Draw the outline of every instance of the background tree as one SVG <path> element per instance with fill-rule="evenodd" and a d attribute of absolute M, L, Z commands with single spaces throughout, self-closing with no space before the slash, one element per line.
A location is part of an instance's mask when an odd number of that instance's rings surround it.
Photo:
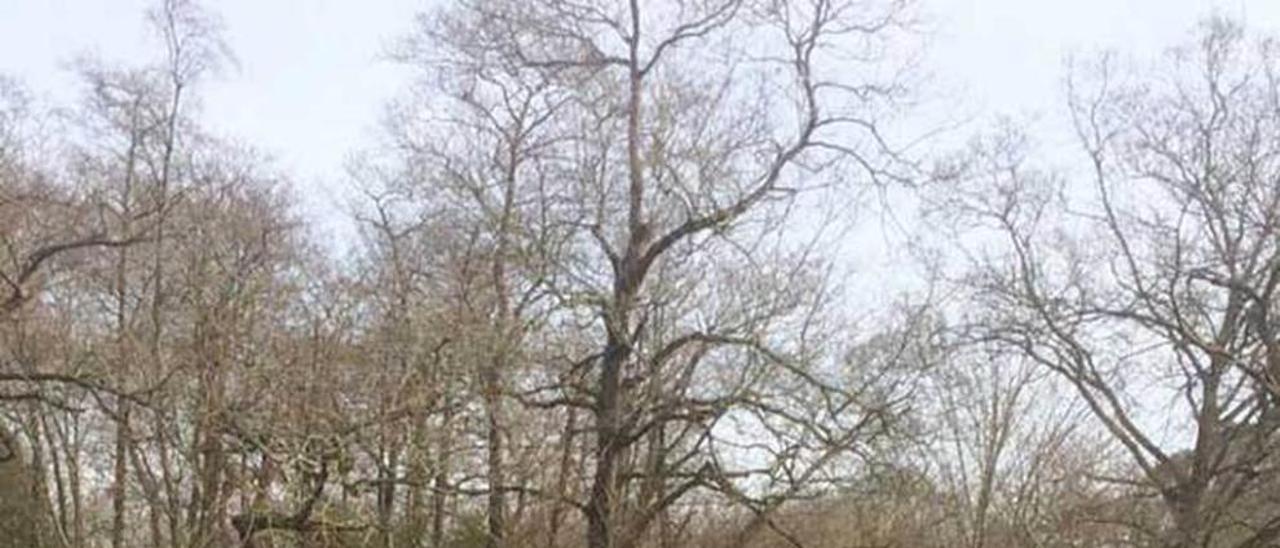
<path fill-rule="evenodd" d="M 965 204 L 1006 239 L 1003 254 L 990 253 L 970 278 L 984 339 L 1027 357 L 1071 384 L 1099 422 L 1126 453 L 1147 488 L 1159 494 L 1170 521 L 1131 524 L 1168 546 L 1262 546 L 1280 536 L 1273 505 L 1262 504 L 1271 481 L 1270 449 L 1273 445 L 1275 337 L 1271 323 L 1279 274 L 1276 249 L 1277 190 L 1273 170 L 1276 92 L 1272 42 L 1248 39 L 1238 24 L 1213 18 L 1201 27 L 1194 43 L 1173 50 L 1152 71 L 1121 72 L 1113 58 L 1105 56 L 1084 79 L 1072 77 L 1070 108 L 1089 169 L 1077 179 L 1056 178 L 1022 167 L 1017 151 L 997 150 L 988 157 L 989 186 Z"/>

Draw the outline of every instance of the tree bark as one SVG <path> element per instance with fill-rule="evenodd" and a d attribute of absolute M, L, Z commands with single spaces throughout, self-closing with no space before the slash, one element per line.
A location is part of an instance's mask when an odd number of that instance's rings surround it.
<path fill-rule="evenodd" d="M 122 548 L 126 545 L 124 536 L 126 525 L 128 468 L 127 463 L 129 448 L 129 403 L 121 401 L 120 406 L 120 415 L 116 422 L 112 487 L 112 523 L 110 535 L 111 548 Z"/>

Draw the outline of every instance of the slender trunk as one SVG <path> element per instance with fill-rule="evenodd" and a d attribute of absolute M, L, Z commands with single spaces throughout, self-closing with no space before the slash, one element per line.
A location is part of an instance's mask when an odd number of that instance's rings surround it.
<path fill-rule="evenodd" d="M 79 547 L 84 546 L 85 536 L 85 528 L 83 512 L 83 500 L 81 480 L 80 449 L 80 441 L 78 420 L 73 417 L 70 427 L 71 430 L 65 442 L 67 448 L 69 488 L 71 492 L 72 530 L 72 546 Z"/>
<path fill-rule="evenodd" d="M 432 509 L 431 538 L 431 548 L 439 548 L 444 546 L 445 517 L 448 488 L 448 480 L 450 473 L 451 448 L 450 431 L 453 415 L 451 404 L 446 398 L 444 405 L 439 441 L 436 452 L 431 505 Z"/>
<path fill-rule="evenodd" d="M 202 435 L 198 442 L 201 459 L 199 478 L 202 495 L 198 506 L 199 516 L 193 541 L 196 546 L 207 546 L 214 537 L 225 518 L 224 492 L 222 483 L 226 467 L 226 457 L 221 438 L 220 414 L 224 389 L 220 371 L 220 365 L 214 360 L 208 365 L 205 400 L 200 414 L 204 423 L 201 429 Z"/>
<path fill-rule="evenodd" d="M 502 548 L 504 544 L 506 525 L 506 502 L 504 486 L 504 447 L 498 408 L 500 404 L 498 372 L 499 365 L 494 364 L 487 373 L 486 387 L 487 429 L 486 437 L 487 445 L 486 463 L 489 488 L 487 499 L 487 548 Z"/>
<path fill-rule="evenodd" d="M 155 205 L 157 213 L 154 248 L 151 267 L 152 289 L 150 307 L 151 326 L 148 348 L 153 378 L 160 379 L 165 377 L 164 357 L 162 349 L 165 298 L 164 277 L 165 247 L 167 222 L 170 211 L 170 193 L 174 154 L 177 146 L 178 117 L 181 109 L 185 83 L 174 75 L 166 120 L 161 169 L 156 185 Z M 175 479 L 165 421 L 160 411 L 155 412 L 156 443 L 167 502 L 166 514 L 168 519 L 169 539 L 172 546 L 183 546 L 186 541 L 180 518 L 181 510 L 179 478 Z M 200 487 L 193 485 L 191 491 L 196 492 Z"/>
<path fill-rule="evenodd" d="M 164 488 L 165 502 L 164 510 L 169 537 L 170 544 L 174 546 L 181 546 L 181 528 L 180 524 L 181 506 L 178 483 L 175 479 L 172 462 L 170 455 L 170 440 L 161 412 L 153 412 L 154 418 L 154 426 L 156 433 L 156 450 L 160 466 L 160 481 Z"/>
<path fill-rule="evenodd" d="M 63 438 L 59 435 L 55 440 L 55 435 L 59 428 L 51 428 L 49 422 L 47 414 L 39 414 L 39 427 L 42 432 L 42 437 L 48 447 L 48 459 L 52 468 L 54 495 L 55 522 L 60 534 L 66 539 L 69 534 L 69 514 L 67 504 L 67 495 L 63 467 L 62 456 L 59 451 L 59 446 Z M 48 484 L 45 479 L 41 484 Z M 39 473 L 38 477 L 44 473 Z"/>
<path fill-rule="evenodd" d="M 447 479 L 448 475 L 446 464 L 440 463 L 433 481 L 432 507 L 431 540 L 431 548 L 440 548 L 444 546 L 444 537 L 446 502 Z"/>
<path fill-rule="evenodd" d="M 112 498 L 113 522 L 111 533 L 111 544 L 113 548 L 120 548 L 124 541 L 127 470 L 127 462 L 129 451 L 129 402 L 120 400 L 116 428 L 113 480 L 114 489 Z M 125 353 L 127 318 L 126 292 L 127 288 L 127 268 L 129 260 L 128 246 L 119 248 L 114 272 L 115 330 L 118 374 L 126 376 L 128 369 Z M 127 234 L 130 230 L 132 217 L 132 198 L 137 152 L 142 143 L 142 136 L 135 131 L 131 135 L 130 146 L 127 150 L 123 193 L 121 197 L 121 208 L 123 228 Z M 133 127 L 138 127 L 138 121 L 133 119 Z"/>
<path fill-rule="evenodd" d="M 112 525 L 110 535 L 111 548 L 122 548 L 126 546 L 124 537 L 126 525 L 128 467 L 127 462 L 130 442 L 129 425 L 129 405 L 121 400 L 120 405 L 119 416 L 116 422 L 112 492 Z"/>
<path fill-rule="evenodd" d="M 563 500 L 568 497 L 567 486 L 572 464 L 574 431 L 576 427 L 577 410 L 570 408 L 561 440 L 561 449 L 556 480 L 555 493 L 558 500 L 553 502 L 548 526 L 547 544 L 545 548 L 555 548 L 558 544 L 559 532 L 563 522 L 564 508 Z"/>
<path fill-rule="evenodd" d="M 426 508 L 423 493 L 428 477 L 426 462 L 428 458 L 426 444 L 426 416 L 415 416 L 410 445 L 411 454 L 408 458 L 406 474 L 409 480 L 406 495 L 406 524 L 404 537 L 410 547 L 421 548 L 426 531 L 425 522 Z"/>
<path fill-rule="evenodd" d="M 391 446 L 383 449 L 384 455 L 379 467 L 378 498 L 377 505 L 379 526 L 382 545 L 387 548 L 393 547 L 393 517 L 396 487 L 395 478 L 398 465 L 398 453 L 394 445 L 394 441 L 384 439 L 384 444 Z"/>
<path fill-rule="evenodd" d="M 496 301 L 491 325 L 496 338 L 493 357 L 483 373 L 485 402 L 487 418 L 487 461 L 489 492 L 487 499 L 487 548 L 502 548 L 505 544 L 507 503 L 505 490 L 504 455 L 501 409 L 503 388 L 502 378 L 508 365 L 508 360 L 513 343 L 510 339 L 516 336 L 511 330 L 515 322 L 511 321 L 511 307 L 507 278 L 509 249 L 513 238 L 517 178 L 520 161 L 522 120 L 516 120 L 517 129 L 507 144 L 507 162 L 505 168 L 501 215 L 498 221 L 495 250 L 491 273 Z"/>

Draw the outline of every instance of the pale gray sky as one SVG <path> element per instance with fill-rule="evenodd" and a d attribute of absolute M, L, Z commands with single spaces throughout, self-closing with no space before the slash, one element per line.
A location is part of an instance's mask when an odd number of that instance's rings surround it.
<path fill-rule="evenodd" d="M 204 86 L 203 117 L 216 132 L 241 138 L 274 154 L 282 170 L 293 175 L 314 219 L 330 218 L 339 201 L 344 158 L 369 141 L 383 104 L 403 86 L 407 74 L 379 58 L 387 42 L 409 29 L 411 17 L 434 0 L 207 0 L 204 5 L 221 14 L 228 28 L 227 39 L 241 66 Z M 1022 115 L 1051 112 L 1062 104 L 1063 59 L 1071 52 L 1108 48 L 1145 56 L 1183 39 L 1194 23 L 1214 10 L 1246 20 L 1253 28 L 1280 33 L 1280 0 L 920 0 L 935 30 L 927 67 L 937 75 L 938 89 L 960 90 L 965 103 L 978 112 Z M 71 100 L 75 86 L 64 66 L 79 53 L 94 52 L 105 60 L 134 61 L 149 58 L 142 16 L 151 0 L 0 0 L 0 72 L 18 77 L 39 93 Z"/>

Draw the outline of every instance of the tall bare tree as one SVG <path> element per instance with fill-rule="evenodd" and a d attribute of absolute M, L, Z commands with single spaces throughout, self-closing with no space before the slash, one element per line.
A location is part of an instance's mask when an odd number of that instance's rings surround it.
<path fill-rule="evenodd" d="M 451 96 L 477 111 L 472 124 L 450 134 L 461 139 L 476 132 L 482 140 L 471 161 L 442 162 L 445 176 L 474 181 L 472 194 L 497 222 L 493 249 L 502 251 L 513 228 L 505 214 L 512 177 L 529 177 L 535 186 L 530 201 L 554 204 L 552 222 L 575 229 L 569 252 L 545 280 L 564 318 L 600 332 L 599 351 L 576 359 L 551 380 L 525 389 L 519 398 L 533 408 L 576 407 L 591 413 L 595 447 L 587 497 L 576 505 L 586 515 L 588 546 L 632 546 L 645 541 L 653 524 L 665 521 L 673 504 L 700 490 L 718 492 L 767 516 L 776 503 L 733 485 L 757 473 L 727 470 L 716 425 L 725 418 L 754 417 L 755 427 L 784 439 L 792 433 L 830 447 L 813 454 L 779 449 L 773 456 L 812 466 L 773 497 L 795 495 L 839 453 L 857 443 L 888 411 L 835 384 L 816 351 L 801 341 L 784 350 L 784 338 L 816 324 L 829 296 L 803 278 L 819 263 L 811 253 L 789 251 L 780 231 L 795 193 L 847 176 L 882 184 L 902 175 L 878 128 L 880 117 L 892 115 L 905 90 L 897 80 L 845 81 L 855 66 L 885 68 L 878 53 L 907 23 L 904 3 L 729 1 L 644 4 L 637 2 L 463 2 L 424 19 L 419 59 L 460 77 Z M 762 383 L 771 375 L 789 378 L 827 404 L 818 416 L 794 416 Z M 491 494 L 488 516 L 491 542 L 501 540 L 503 502 Z M 521 159 L 532 152 L 549 158 L 522 175 Z M 504 253 L 498 252 L 492 281 L 502 290 Z M 757 289 L 758 298 L 724 292 L 734 285 Z M 827 425 L 803 434 L 789 431 L 814 421 Z M 750 365 L 737 377 L 724 368 L 735 362 Z M 500 478 L 491 476 L 489 490 L 500 489 Z M 525 215 L 524 224 L 543 222 Z"/>
<path fill-rule="evenodd" d="M 1213 18 L 1201 27 L 1195 42 L 1174 50 L 1151 71 L 1124 73 L 1112 57 L 1105 57 L 1083 78 L 1073 73 L 1070 109 L 1088 168 L 1076 177 L 1057 177 L 1027 168 L 1015 147 L 1000 147 L 984 161 L 989 184 L 967 204 L 1007 242 L 1001 255 L 991 254 L 970 280 L 982 309 L 983 338 L 1018 352 L 1068 381 L 1137 468 L 1145 486 L 1159 495 L 1172 526 L 1136 521 L 1133 525 L 1168 546 L 1264 546 L 1280 539 L 1280 516 L 1266 494 L 1274 484 L 1276 335 L 1273 323 L 1280 275 L 1277 232 L 1280 194 L 1275 184 L 1277 90 L 1273 42 L 1248 39 L 1240 25 Z"/>

